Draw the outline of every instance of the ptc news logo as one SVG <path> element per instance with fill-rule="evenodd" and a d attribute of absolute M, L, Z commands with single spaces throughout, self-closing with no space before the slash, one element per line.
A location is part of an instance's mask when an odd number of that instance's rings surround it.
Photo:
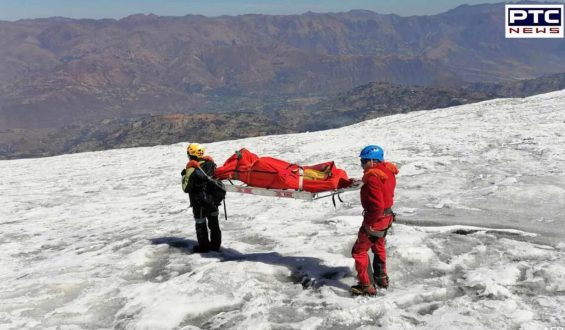
<path fill-rule="evenodd" d="M 564 4 L 507 4 L 505 7 L 505 34 L 506 38 L 564 38 Z"/>

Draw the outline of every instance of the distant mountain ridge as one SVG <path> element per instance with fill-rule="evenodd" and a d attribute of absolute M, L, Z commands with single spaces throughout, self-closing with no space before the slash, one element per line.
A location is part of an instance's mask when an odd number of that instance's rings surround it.
<path fill-rule="evenodd" d="M 470 84 L 459 87 L 433 87 L 392 85 L 380 82 L 375 82 L 358 87 L 334 97 L 322 101 L 310 108 L 309 117 L 326 119 L 321 123 L 308 122 L 303 129 L 324 129 L 338 127 L 382 116 L 408 112 L 419 110 L 442 108 L 477 102 L 497 98 L 504 98 L 525 97 L 565 89 L 565 73 L 560 73 L 533 79 L 502 83 L 478 83 Z"/>
<path fill-rule="evenodd" d="M 242 97 L 259 102 L 272 97 L 324 97 L 374 81 L 380 81 L 397 84 L 450 86 L 476 82 L 496 82 L 511 81 L 565 71 L 565 43 L 561 40 L 534 40 L 504 39 L 503 3 L 472 6 L 461 6 L 439 15 L 402 17 L 395 15 L 382 15 L 368 11 L 351 11 L 346 13 L 289 15 L 285 16 L 247 15 L 209 18 L 201 16 L 163 17 L 152 15 L 135 15 L 119 20 L 79 20 L 59 18 L 0 22 L 0 129 L 29 128 L 47 129 L 77 123 L 87 124 L 105 119 L 125 119 L 159 114 L 240 111 L 229 106 Z"/>
<path fill-rule="evenodd" d="M 395 85 L 389 83 L 375 82 L 361 86 L 336 96 L 320 99 L 291 101 L 279 104 L 275 112 L 264 111 L 204 114 L 176 114 L 151 116 L 134 119 L 115 119 L 83 125 L 73 125 L 58 129 L 28 130 L 8 130 L 0 133 L 0 159 L 35 157 L 77 152 L 174 143 L 185 141 L 211 142 L 256 136 L 289 133 L 338 127 L 382 116 L 419 110 L 433 109 L 471 103 L 494 98 L 509 97 L 522 97 L 565 89 L 565 73 L 535 79 L 502 84 L 473 84 L 459 88 L 410 86 Z"/>

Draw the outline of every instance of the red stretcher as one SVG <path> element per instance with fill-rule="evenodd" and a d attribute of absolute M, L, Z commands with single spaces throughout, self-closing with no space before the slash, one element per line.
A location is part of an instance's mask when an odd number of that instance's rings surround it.
<path fill-rule="evenodd" d="M 271 157 L 260 157 L 244 148 L 227 159 L 223 166 L 216 169 L 215 174 L 216 179 L 225 180 L 225 191 L 256 195 L 310 200 L 314 200 L 326 197 L 337 197 L 341 200 L 339 194 L 348 191 L 359 190 L 362 184 L 360 180 L 349 179 L 345 171 L 336 167 L 333 161 L 307 166 L 302 166 Z M 234 184 L 233 180 L 239 181 L 243 184 Z"/>

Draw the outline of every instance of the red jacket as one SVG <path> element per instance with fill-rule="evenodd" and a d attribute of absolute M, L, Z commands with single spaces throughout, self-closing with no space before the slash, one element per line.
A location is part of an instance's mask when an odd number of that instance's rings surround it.
<path fill-rule="evenodd" d="M 374 164 L 372 168 L 365 170 L 362 180 L 364 184 L 361 189 L 360 193 L 361 197 L 361 203 L 364 210 L 364 218 L 363 225 L 369 226 L 374 230 L 383 230 L 387 228 L 391 219 L 389 215 L 384 214 L 385 209 L 392 208 L 394 201 L 394 192 L 396 185 L 396 175 L 400 172 L 393 163 L 385 162 Z"/>

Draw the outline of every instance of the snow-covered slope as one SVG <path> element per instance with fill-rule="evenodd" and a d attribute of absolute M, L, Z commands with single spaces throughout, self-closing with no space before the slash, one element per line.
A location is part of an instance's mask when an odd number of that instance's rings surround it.
<path fill-rule="evenodd" d="M 386 158 L 400 165 L 396 207 L 400 220 L 388 238 L 391 287 L 374 298 L 350 298 L 347 288 L 355 282 L 350 250 L 361 222 L 361 209 L 357 192 L 344 195 L 346 202 L 334 209 L 329 199 L 313 202 L 229 194 L 227 202 L 229 221 L 221 221 L 224 237 L 224 251 L 202 255 L 186 253 L 196 238 L 186 195 L 181 192 L 179 174 L 186 161 L 185 144 L 58 156 L 53 158 L 0 161 L 0 329 L 351 329 L 376 327 L 438 329 L 514 328 L 533 329 L 565 327 L 565 91 L 523 99 L 504 99 L 447 109 L 386 117 L 330 131 L 246 139 L 206 145 L 209 151 L 220 163 L 235 150 L 245 146 L 254 152 L 304 164 L 333 160 L 353 177 L 362 176 L 357 156 L 362 145 L 377 143 L 386 149 Z"/>

